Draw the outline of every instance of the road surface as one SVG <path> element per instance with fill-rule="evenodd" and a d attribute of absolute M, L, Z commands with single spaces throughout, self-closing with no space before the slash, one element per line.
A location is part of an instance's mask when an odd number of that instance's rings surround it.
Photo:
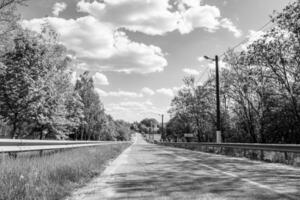
<path fill-rule="evenodd" d="M 279 164 L 271 164 L 254 161 L 242 158 L 234 158 L 218 155 L 204 153 L 181 149 L 148 144 L 144 141 L 141 135 L 137 134 L 135 143 L 130 147 L 108 166 L 101 176 L 92 181 L 84 187 L 74 192 L 69 199 L 75 200 L 134 199 L 176 199 L 180 200 L 187 199 L 223 200 L 228 199 L 259 199 L 263 200 L 268 199 L 300 199 L 300 169 Z"/>

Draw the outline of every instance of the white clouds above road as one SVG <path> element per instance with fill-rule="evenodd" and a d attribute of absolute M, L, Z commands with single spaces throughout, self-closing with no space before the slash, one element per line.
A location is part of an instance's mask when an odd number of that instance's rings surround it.
<path fill-rule="evenodd" d="M 159 88 L 161 89 L 157 89 L 156 92 L 167 96 L 172 97 L 174 96 L 174 93 L 172 89 L 168 88 Z"/>
<path fill-rule="evenodd" d="M 197 28 L 203 28 L 211 32 L 213 32 L 221 28 L 227 29 L 231 32 L 233 32 L 236 37 L 240 37 L 241 33 L 228 18 L 221 18 L 220 10 L 217 7 L 208 5 L 201 5 L 199 0 L 175 0 L 174 4 L 170 4 L 169 0 L 149 0 L 145 1 L 137 0 L 123 0 L 99 1 L 94 1 L 90 2 L 83 0 L 77 3 L 78 11 L 90 14 L 101 21 L 110 24 L 114 29 L 123 28 L 132 31 L 136 31 L 151 35 L 161 35 L 177 30 L 183 34 L 189 33 Z"/>
<path fill-rule="evenodd" d="M 82 62 L 86 64 L 82 66 L 92 71 L 113 71 L 131 73 L 147 73 L 163 71 L 164 67 L 168 64 L 161 49 L 157 46 L 134 42 L 128 39 L 124 32 L 114 31 L 109 25 L 100 22 L 92 16 L 86 16 L 75 19 L 66 19 L 53 17 L 25 20 L 22 22 L 23 26 L 32 30 L 37 31 L 41 31 L 41 25 L 47 22 L 59 33 L 61 42 L 66 45 L 68 49 L 76 53 L 76 57 Z"/>
<path fill-rule="evenodd" d="M 67 7 L 67 4 L 64 2 L 56 2 L 53 6 L 52 10 L 52 14 L 55 16 L 59 16 L 60 12 L 64 11 Z"/>
<path fill-rule="evenodd" d="M 229 19 L 221 17 L 220 11 L 216 6 L 204 5 L 200 4 L 201 0 L 174 0 L 174 4 L 167 0 L 148 0 L 146 1 L 136 0 L 87 1 L 82 0 L 77 3 L 77 11 L 88 14 L 86 16 L 67 19 L 56 17 L 66 8 L 67 4 L 63 2 L 58 2 L 53 5 L 53 14 L 55 17 L 38 18 L 22 21 L 23 26 L 33 30 L 40 31 L 41 24 L 47 23 L 51 26 L 59 33 L 61 42 L 67 46 L 67 48 L 76 53 L 76 56 L 86 69 L 93 71 L 110 71 L 130 73 L 139 73 L 143 74 L 163 71 L 168 63 L 163 52 L 158 46 L 148 45 L 130 40 L 122 29 L 123 28 L 130 31 L 139 32 L 150 35 L 162 35 L 177 30 L 182 34 L 188 34 L 195 29 L 200 28 L 213 32 L 221 28 L 229 29 L 237 38 L 242 34 Z"/>
<path fill-rule="evenodd" d="M 93 80 L 96 86 L 97 85 L 109 85 L 109 82 L 107 78 L 104 74 L 98 72 L 97 71 L 93 77 Z"/>
<path fill-rule="evenodd" d="M 95 90 L 99 95 L 101 97 L 120 97 L 135 98 L 139 98 L 144 96 L 140 93 L 125 91 L 121 90 L 117 91 L 111 91 L 107 92 L 98 88 L 95 88 Z"/>
<path fill-rule="evenodd" d="M 232 21 L 227 18 L 225 18 L 220 21 L 220 26 L 226 29 L 234 34 L 234 36 L 238 38 L 239 37 L 242 35 L 242 31 L 237 28 L 233 23 Z"/>
<path fill-rule="evenodd" d="M 164 88 L 160 88 L 155 90 L 155 91 L 149 88 L 145 87 L 143 88 L 142 88 L 140 92 L 135 92 L 119 90 L 117 91 L 110 91 L 108 92 L 98 88 L 95 88 L 95 90 L 100 96 L 101 97 L 124 97 L 135 98 L 139 98 L 143 97 L 152 96 L 156 94 L 165 95 L 169 97 L 173 97 L 176 92 L 183 87 Z"/>
<path fill-rule="evenodd" d="M 111 114 L 114 118 L 119 119 L 125 119 L 128 121 L 138 121 L 148 115 L 152 117 L 153 117 L 153 113 L 162 113 L 162 110 L 154 106 L 152 102 L 148 100 L 148 101 L 141 102 L 137 101 L 128 101 L 117 103 L 111 103 L 106 105 L 106 111 Z"/>
<path fill-rule="evenodd" d="M 155 92 L 151 89 L 147 87 L 143 87 L 145 88 L 142 88 L 141 92 L 147 95 L 151 96 L 155 94 Z"/>
<path fill-rule="evenodd" d="M 249 32 L 247 36 L 247 40 L 248 38 L 247 42 L 242 45 L 241 44 L 241 49 L 244 50 L 246 50 L 248 46 L 254 42 L 255 41 L 261 38 L 265 33 L 266 32 L 262 31 L 249 30 Z"/>
<path fill-rule="evenodd" d="M 186 68 L 185 68 L 181 70 L 183 71 L 183 72 L 188 75 L 196 76 L 200 74 L 200 72 L 194 69 Z"/>
<path fill-rule="evenodd" d="M 89 2 L 82 0 L 77 4 L 79 11 L 88 13 L 93 16 L 97 18 L 101 21 L 111 24 L 114 28 L 123 27 L 131 31 L 137 31 L 152 35 L 161 35 L 167 32 L 172 31 L 176 29 L 176 23 L 179 16 L 178 14 L 174 14 L 168 10 L 169 5 L 167 0 L 114 0 L 102 2 L 98 1 Z"/>

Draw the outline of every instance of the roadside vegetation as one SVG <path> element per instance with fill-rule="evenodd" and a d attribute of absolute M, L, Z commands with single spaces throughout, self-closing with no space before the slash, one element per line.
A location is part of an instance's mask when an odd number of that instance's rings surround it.
<path fill-rule="evenodd" d="M 119 154 L 131 144 L 116 144 L 114 145 L 106 145 L 90 148 L 83 148 L 63 151 L 63 152 L 52 154 L 41 157 L 38 156 L 30 158 L 26 156 L 15 159 L 11 159 L 7 158 L 0 163 L 0 200 L 56 200 L 61 199 L 67 195 L 77 187 L 81 186 L 92 178 L 100 174 L 111 159 L 112 159 L 119 155 Z"/>
<path fill-rule="evenodd" d="M 222 132 L 223 142 L 230 142 L 271 143 L 300 143 L 300 30 L 300 26 L 299 22 L 300 18 L 300 5 L 299 1 L 290 2 L 281 12 L 274 12 L 271 18 L 272 24 L 270 28 L 257 33 L 256 39 L 239 48 L 233 49 L 226 52 L 220 63 L 220 91 Z M 172 117 L 166 126 L 166 140 L 173 141 L 184 141 L 184 133 L 195 133 L 195 141 L 204 142 L 215 142 L 216 120 L 215 81 L 214 70 L 212 70 L 210 76 L 205 82 L 197 83 L 197 77 L 185 77 L 183 80 L 183 85 L 172 101 L 169 112 Z"/>
<path fill-rule="evenodd" d="M 61 139 L 94 140 L 130 140 L 130 124 L 123 121 L 113 119 L 110 115 L 106 114 L 99 95 L 95 90 L 94 83 L 91 73 L 87 71 L 76 75 L 75 69 L 78 64 L 74 58 L 76 56 L 57 40 L 59 36 L 46 21 L 39 32 L 35 32 L 24 29 L 19 22 L 20 17 L 17 12 L 17 7 L 26 4 L 26 0 L 0 0 L 0 114 L 0 136 L 12 138 Z"/>

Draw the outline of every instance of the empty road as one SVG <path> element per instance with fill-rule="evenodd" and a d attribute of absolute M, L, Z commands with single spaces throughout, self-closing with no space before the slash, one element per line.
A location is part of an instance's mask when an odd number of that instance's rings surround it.
<path fill-rule="evenodd" d="M 102 175 L 92 181 L 82 188 L 74 192 L 68 199 L 77 200 L 131 199 L 195 199 L 212 199 L 216 200 L 235 199 L 259 199 L 263 200 L 268 199 L 300 199 L 300 169 L 279 164 L 271 164 L 248 160 L 243 158 L 234 158 L 218 155 L 204 153 L 181 149 L 148 144 L 144 141 L 141 135 L 137 134 L 136 142 L 108 166 Z"/>

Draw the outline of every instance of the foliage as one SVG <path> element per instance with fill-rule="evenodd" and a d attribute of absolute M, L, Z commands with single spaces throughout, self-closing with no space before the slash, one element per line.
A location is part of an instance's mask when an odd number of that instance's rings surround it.
<path fill-rule="evenodd" d="M 144 119 L 139 123 L 142 124 L 145 126 L 150 128 L 151 127 L 157 126 L 159 123 L 156 119 L 152 118 L 146 118 Z"/>
<path fill-rule="evenodd" d="M 237 52 L 230 50 L 226 53 L 224 60 L 227 64 L 227 68 L 221 69 L 220 85 L 222 133 L 224 141 L 239 142 L 284 143 L 300 143 L 300 138 L 299 134 L 300 128 L 300 39 L 299 23 L 300 17 L 300 3 L 297 1 L 287 5 L 281 12 L 276 12 L 272 18 L 274 27 L 267 31 L 258 39 L 251 44 L 247 46 L 247 49 Z M 188 123 L 190 127 L 198 133 L 198 141 L 214 141 L 215 121 L 215 96 L 214 85 L 215 77 L 211 76 L 206 83 L 199 86 L 191 76 L 184 79 L 184 88 L 180 90 L 172 101 L 170 112 L 173 117 L 167 126 L 170 127 L 173 136 L 180 135 L 182 127 L 176 125 L 179 123 Z"/>
<path fill-rule="evenodd" d="M 113 120 L 111 116 L 107 115 L 104 111 L 104 107 L 99 96 L 94 89 L 94 84 L 92 79 L 88 72 L 83 73 L 77 81 L 75 86 L 72 84 L 71 77 L 72 72 L 70 63 L 72 62 L 67 49 L 57 40 L 58 36 L 49 24 L 45 23 L 42 28 L 41 33 L 25 30 L 17 24 L 18 16 L 15 12 L 17 5 L 23 3 L 25 0 L 1 0 L 0 5 L 0 45 L 6 48 L 1 48 L 0 57 L 0 116 L 1 130 L 8 131 L 11 138 L 37 138 L 42 139 L 46 138 L 67 139 L 106 140 L 130 140 L 131 132 L 127 123 Z"/>

